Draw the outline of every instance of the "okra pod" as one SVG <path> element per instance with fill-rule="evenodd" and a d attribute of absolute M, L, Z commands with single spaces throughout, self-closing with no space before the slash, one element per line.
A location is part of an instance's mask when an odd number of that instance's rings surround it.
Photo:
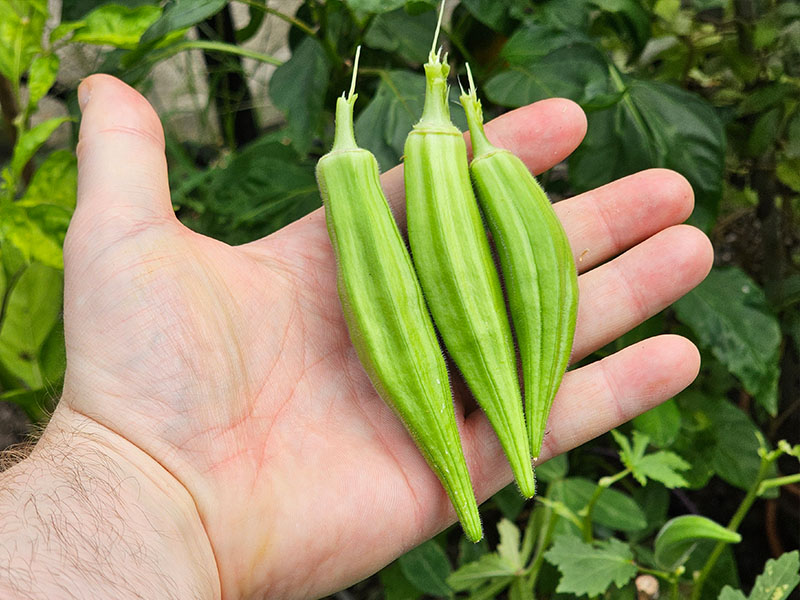
<path fill-rule="evenodd" d="M 456 511 L 466 535 L 475 542 L 482 537 L 481 522 L 457 427 L 448 375 L 442 352 L 409 255 L 380 185 L 377 161 L 372 154 L 356 145 L 353 127 L 353 108 L 355 99 L 355 69 L 350 94 L 337 99 L 335 140 L 331 151 L 319 160 L 316 174 L 325 209 L 328 230 L 337 261 L 338 291 L 349 333 L 360 360 L 378 393 L 400 417 L 429 464 L 441 481 Z"/>
<path fill-rule="evenodd" d="M 449 67 L 433 49 L 425 66 L 426 92 L 422 116 L 406 140 L 404 155 L 408 234 L 413 259 L 427 301 L 446 347 L 494 429 L 509 461 L 521 492 L 528 498 L 534 495 L 535 487 L 512 336 L 501 287 L 478 206 L 470 183 L 465 142 L 461 133 L 450 121 L 447 78 Z"/>
<path fill-rule="evenodd" d="M 534 460 L 539 456 L 550 409 L 568 364 L 575 327 L 578 297 L 577 273 L 567 236 L 544 191 L 522 161 L 507 150 L 497 148 L 489 142 L 484 132 L 482 112 L 471 73 L 467 64 L 470 87 L 469 93 L 461 93 L 461 102 L 466 112 L 471 138 L 473 153 L 470 172 L 476 188 L 479 201 L 489 224 L 500 260 L 513 323 L 522 363 L 527 425 Z"/>

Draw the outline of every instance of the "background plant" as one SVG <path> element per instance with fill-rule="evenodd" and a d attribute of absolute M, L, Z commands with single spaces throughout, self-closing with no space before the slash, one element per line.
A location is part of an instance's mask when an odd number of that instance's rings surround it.
<path fill-rule="evenodd" d="M 581 104 L 590 120 L 586 139 L 570 159 L 541 177 L 553 199 L 578 193 L 644 168 L 662 166 L 678 170 L 693 184 L 697 207 L 689 222 L 709 233 L 715 246 L 716 264 L 706 281 L 679 302 L 586 360 L 594 360 L 642 338 L 666 331 L 689 335 L 703 353 L 703 370 L 692 388 L 622 428 L 537 468 L 542 498 L 526 505 L 513 489 L 503 490 L 482 508 L 489 540 L 469 545 L 453 527 L 342 595 L 401 598 L 438 597 L 633 597 L 637 575 L 656 576 L 663 594 L 701 598 L 785 598 L 798 582 L 797 444 L 800 415 L 800 128 L 800 4 L 786 0 L 451 0 L 446 35 L 455 74 L 470 61 L 488 117 L 549 96 L 566 96 Z M 75 48 L 101 47 L 95 69 L 111 73 L 147 92 L 158 91 L 153 75 L 165 61 L 202 59 L 195 113 L 217 135 L 191 139 L 165 114 L 173 202 L 180 218 L 194 229 L 235 244 L 270 233 L 320 205 L 313 172 L 315 160 L 331 146 L 333 99 L 346 89 L 354 47 L 364 45 L 356 126 L 359 143 L 374 152 L 385 170 L 400 161 L 405 136 L 421 111 L 423 80 L 419 67 L 426 57 L 435 20 L 435 3 L 428 0 L 229 1 L 64 0 L 60 15 L 50 15 L 46 0 L 0 0 L 0 162 L 3 166 L 0 193 L 0 397 L 21 407 L 32 420 L 43 420 L 59 393 L 64 370 L 61 243 L 75 202 L 74 132 L 77 120 L 74 85 L 64 83 L 65 57 Z M 258 75 L 274 67 L 266 93 L 285 117 L 279 125 L 260 124 Z M 258 41 L 278 22 L 290 27 L 282 57 L 264 52 Z M 61 105 L 61 116 L 42 117 L 47 102 Z M 451 105 L 457 124 L 466 125 L 457 103 Z"/>

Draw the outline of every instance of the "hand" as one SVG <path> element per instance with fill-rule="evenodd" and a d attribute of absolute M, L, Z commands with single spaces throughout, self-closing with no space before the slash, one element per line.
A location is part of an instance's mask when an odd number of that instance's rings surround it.
<path fill-rule="evenodd" d="M 144 452 L 155 471 L 165 470 L 191 497 L 214 557 L 223 597 L 318 597 L 361 579 L 451 523 L 455 519 L 446 494 L 394 414 L 375 393 L 350 344 L 337 297 L 335 265 L 321 209 L 266 238 L 236 248 L 192 232 L 178 222 L 170 204 L 163 136 L 157 116 L 140 94 L 111 77 L 98 75 L 84 81 L 79 92 L 84 111 L 78 153 L 80 169 L 78 205 L 65 244 L 65 321 L 68 363 L 64 394 L 53 420 L 94 424 Z M 681 175 L 653 169 L 557 204 L 581 272 L 579 313 L 572 360 L 579 360 L 672 303 L 702 280 L 710 268 L 712 251 L 704 234 L 682 223 L 693 209 L 692 190 Z M 700 356 L 691 342 L 676 336 L 658 336 L 567 374 L 552 411 L 542 456 L 545 460 L 596 436 L 673 396 L 695 379 Z M 570 101 L 553 99 L 515 110 L 486 127 L 491 140 L 518 153 L 536 174 L 564 159 L 580 143 L 587 125 L 582 111 Z M 465 452 L 480 502 L 511 481 L 510 471 L 486 418 L 459 394 L 455 403 Z M 400 166 L 382 177 L 399 222 L 404 222 L 402 171 Z"/>

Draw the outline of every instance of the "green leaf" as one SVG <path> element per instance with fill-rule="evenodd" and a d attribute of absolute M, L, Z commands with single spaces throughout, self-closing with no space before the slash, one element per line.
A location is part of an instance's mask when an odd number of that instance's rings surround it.
<path fill-rule="evenodd" d="M 492 499 L 506 519 L 514 520 L 519 515 L 525 504 L 526 500 L 520 493 L 516 484 L 512 483 L 500 490 L 492 496 Z"/>
<path fill-rule="evenodd" d="M 626 494 L 617 490 L 609 488 L 603 491 L 596 503 L 592 515 L 593 521 L 597 524 L 617 530 L 631 532 L 640 530 L 647 526 L 647 520 L 642 510 L 632 498 Z M 550 494 L 552 500 L 562 502 L 571 510 L 576 513 L 585 507 L 597 487 L 596 483 L 587 479 L 578 477 L 571 477 L 551 483 Z"/>
<path fill-rule="evenodd" d="M 56 150 L 48 155 L 35 172 L 18 205 L 28 207 L 43 204 L 50 204 L 59 206 L 72 211 L 76 203 L 77 175 L 77 161 L 74 153 L 67 150 Z"/>
<path fill-rule="evenodd" d="M 517 573 L 517 569 L 503 557 L 496 553 L 490 553 L 484 555 L 477 560 L 463 566 L 451 574 L 448 578 L 448 583 L 453 590 L 458 591 L 473 589 L 493 578 L 514 577 Z"/>
<path fill-rule="evenodd" d="M 697 392 L 685 392 L 678 398 L 686 426 L 678 440 L 685 440 L 686 443 L 675 447 L 696 464 L 718 475 L 732 485 L 747 490 L 757 476 L 760 466 L 758 451 L 759 446 L 756 436 L 758 429 L 744 412 L 726 399 L 704 395 Z M 692 484 L 702 485 L 703 481 L 699 481 Z M 690 454 L 693 447 L 697 454 Z"/>
<path fill-rule="evenodd" d="M 44 27 L 48 14 L 47 4 L 46 0 L 0 0 L 0 73 L 9 79 L 14 89 L 18 86 L 23 73 L 28 70 L 34 58 L 41 50 Z"/>
<path fill-rule="evenodd" d="M 452 595 L 452 590 L 447 583 L 447 579 L 451 572 L 451 567 L 447 555 L 435 541 L 431 540 L 415 548 L 398 559 L 403 575 L 421 592 L 434 596 L 448 596 Z"/>
<path fill-rule="evenodd" d="M 563 453 L 535 467 L 535 475 L 538 480 L 544 482 L 551 482 L 565 478 L 569 470 L 568 453 Z"/>
<path fill-rule="evenodd" d="M 403 574 L 399 564 L 396 560 L 379 572 L 379 577 L 384 590 L 384 600 L 417 600 L 422 594 L 418 589 L 409 582 Z"/>
<path fill-rule="evenodd" d="M 500 556 L 516 569 L 523 569 L 522 561 L 520 553 L 520 531 L 514 523 L 507 519 L 501 519 L 497 527 L 500 541 L 497 547 L 497 551 Z"/>
<path fill-rule="evenodd" d="M 624 92 L 622 100 L 609 109 L 593 112 L 588 115 L 588 130 L 584 142 L 569 158 L 569 180 L 576 191 L 586 191 L 635 172 L 652 167 L 664 167 L 674 169 L 686 177 L 695 191 L 696 205 L 690 222 L 704 229 L 711 227 L 722 193 L 725 139 L 723 126 L 712 106 L 700 97 L 675 86 L 659 82 L 635 80 L 622 81 L 613 70 L 617 91 Z"/>
<path fill-rule="evenodd" d="M 741 380 L 745 388 L 771 416 L 777 415 L 777 385 L 779 373 L 778 361 L 781 341 L 780 327 L 768 304 L 763 290 L 742 271 L 737 268 L 715 268 L 701 284 L 673 305 L 678 318 L 692 329 L 702 344 L 711 349 L 713 355 Z"/>
<path fill-rule="evenodd" d="M 404 6 L 406 0 L 345 0 L 349 7 L 353 10 L 362 13 L 384 13 L 389 12 Z"/>
<path fill-rule="evenodd" d="M 228 0 L 169 0 L 159 18 L 152 23 L 141 36 L 141 43 L 149 43 L 160 39 L 170 34 L 197 24 L 217 13 L 226 5 Z"/>
<path fill-rule="evenodd" d="M 462 0 L 461 4 L 468 10 L 473 17 L 491 29 L 498 32 L 504 32 L 512 25 L 515 17 L 517 18 L 521 17 L 526 4 L 525 0 Z"/>
<path fill-rule="evenodd" d="M 737 109 L 737 115 L 740 116 L 763 113 L 781 104 L 785 99 L 790 98 L 796 94 L 796 86 L 789 83 L 779 83 L 770 83 L 764 87 L 749 92 L 743 98 Z"/>
<path fill-rule="evenodd" d="M 577 537 L 560 535 L 556 538 L 551 548 L 545 554 L 545 559 L 557 566 L 562 575 L 556 591 L 563 593 L 572 593 L 578 595 L 596 596 L 606 591 L 613 583 L 618 587 L 624 586 L 637 572 L 632 553 L 626 544 L 614 538 L 604 542 L 598 542 L 591 545 L 583 542 Z"/>
<path fill-rule="evenodd" d="M 431 10 L 411 16 L 403 8 L 394 11 L 377 15 L 372 21 L 364 36 L 364 43 L 369 47 L 382 50 L 400 56 L 409 62 L 419 64 L 426 62 L 430 48 L 432 32 L 435 28 L 437 17 L 436 12 Z"/>
<path fill-rule="evenodd" d="M 314 135 L 319 131 L 324 100 L 329 78 L 330 66 L 322 45 L 313 37 L 306 37 L 294 51 L 291 58 L 274 72 L 269 84 L 270 95 L 275 105 L 285 113 L 287 118 L 289 136 L 295 149 L 302 155 L 308 154 Z"/>
<path fill-rule="evenodd" d="M 187 212 L 181 216 L 186 224 L 198 231 L 232 244 L 244 243 L 267 235 L 319 207 L 321 203 L 314 173 L 314 164 L 298 156 L 291 146 L 282 143 L 282 131 L 258 139 L 235 154 L 225 167 L 214 169 L 204 177 L 197 177 L 193 188 L 182 191 L 181 203 L 197 207 L 197 213 Z"/>
<path fill-rule="evenodd" d="M 763 573 L 757 577 L 748 600 L 785 600 L 797 586 L 800 581 L 800 553 L 796 550 L 782 555 L 777 559 L 771 559 L 767 561 Z"/>
<path fill-rule="evenodd" d="M 652 444 L 658 447 L 665 447 L 670 445 L 676 438 L 680 430 L 681 422 L 681 414 L 673 398 L 632 419 L 635 428 L 648 436 Z"/>
<path fill-rule="evenodd" d="M 647 485 L 647 478 L 661 482 L 668 488 L 685 487 L 689 484 L 678 471 L 688 470 L 691 465 L 676 454 L 672 452 L 662 450 L 645 456 L 640 460 L 637 466 L 637 470 L 638 476 L 634 475 L 641 485 Z"/>
<path fill-rule="evenodd" d="M 697 515 L 684 515 L 670 520 L 661 529 L 657 535 L 654 544 L 656 561 L 659 566 L 670 571 L 675 569 L 686 561 L 699 540 L 707 539 L 729 543 L 737 543 L 741 541 L 740 535 L 705 517 Z"/>
<path fill-rule="evenodd" d="M 37 263 L 32 263 L 21 275 L 12 288 L 8 297 L 4 317 L 0 327 L 0 362 L 7 371 L 24 382 L 30 389 L 38 389 L 43 387 L 47 381 L 43 375 L 40 354 L 42 347 L 58 320 L 61 309 L 63 280 L 59 270 Z"/>
<path fill-rule="evenodd" d="M 62 124 L 71 119 L 68 117 L 57 117 L 42 122 L 35 126 L 29 130 L 23 132 L 16 143 L 10 165 L 10 169 L 14 179 L 18 179 L 27 163 L 32 159 L 36 152 L 47 140 L 54 131 Z"/>
<path fill-rule="evenodd" d="M 44 54 L 36 57 L 31 66 L 28 81 L 29 97 L 28 104 L 30 112 L 34 112 L 39 102 L 48 92 L 55 82 L 59 66 L 59 58 L 54 54 Z"/>
<path fill-rule="evenodd" d="M 355 124 L 356 139 L 359 145 L 371 151 L 376 157 L 382 170 L 386 170 L 398 164 L 403 153 L 406 137 L 421 116 L 424 99 L 425 76 L 402 70 L 382 71 L 379 72 L 381 80 L 374 97 L 357 118 Z M 462 131 L 467 128 L 463 111 L 458 103 L 458 93 L 451 88 L 450 93 L 450 104 L 452 120 Z"/>
<path fill-rule="evenodd" d="M 722 590 L 718 596 L 718 600 L 747 600 L 746 596 L 739 590 L 734 589 L 726 585 Z"/>
<path fill-rule="evenodd" d="M 778 163 L 776 169 L 776 174 L 779 180 L 785 185 L 794 191 L 800 193 L 800 158 L 783 160 Z"/>
<path fill-rule="evenodd" d="M 23 263 L 27 263 L 33 260 L 58 269 L 63 269 L 62 246 L 63 238 L 69 218 L 69 214 L 55 215 L 47 209 L 44 215 L 41 211 L 30 212 L 31 210 L 17 204 L 11 204 L 0 207 L 0 242 L 4 247 L 4 256 L 8 255 L 6 245 L 9 244 L 17 250 Z M 55 216 L 56 220 L 51 219 Z"/>
<path fill-rule="evenodd" d="M 747 143 L 747 152 L 749 156 L 755 157 L 759 157 L 766 153 L 775 149 L 777 140 L 780 133 L 780 124 L 783 112 L 779 106 L 760 115 L 752 128 Z"/>
<path fill-rule="evenodd" d="M 528 62 L 515 64 L 488 80 L 485 86 L 485 93 L 492 102 L 510 107 L 519 107 L 545 98 L 556 97 L 567 97 L 579 103 L 587 103 L 599 96 L 609 93 L 608 65 L 604 56 L 592 45 L 584 43 L 576 43 L 571 45 L 559 48 L 550 53 L 538 58 L 532 58 Z"/>
<path fill-rule="evenodd" d="M 71 42 L 81 42 L 95 45 L 108 45 L 124 49 L 132 49 L 136 47 L 145 31 L 161 16 L 161 8 L 153 5 L 145 5 L 132 8 L 115 4 L 106 4 L 98 7 L 86 16 L 81 27 L 76 29 Z"/>
<path fill-rule="evenodd" d="M 673 452 L 665 451 L 660 451 L 650 454 L 645 454 L 650 438 L 635 429 L 633 433 L 633 448 L 623 434 L 615 430 L 611 431 L 620 447 L 620 457 L 626 466 L 641 485 L 646 485 L 648 478 L 657 480 L 670 488 L 687 486 L 688 484 L 684 478 L 676 472 L 689 469 L 691 465 Z"/>

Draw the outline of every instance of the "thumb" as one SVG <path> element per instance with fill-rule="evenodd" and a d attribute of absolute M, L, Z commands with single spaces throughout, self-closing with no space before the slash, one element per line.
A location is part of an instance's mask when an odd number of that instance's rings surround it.
<path fill-rule="evenodd" d="M 83 113 L 77 150 L 78 164 L 78 201 L 72 224 L 81 229 L 85 226 L 96 234 L 111 233 L 115 235 L 165 221 L 177 221 L 170 202 L 163 130 L 155 111 L 142 95 L 116 78 L 106 75 L 93 75 L 82 82 L 78 90 L 79 102 Z"/>

